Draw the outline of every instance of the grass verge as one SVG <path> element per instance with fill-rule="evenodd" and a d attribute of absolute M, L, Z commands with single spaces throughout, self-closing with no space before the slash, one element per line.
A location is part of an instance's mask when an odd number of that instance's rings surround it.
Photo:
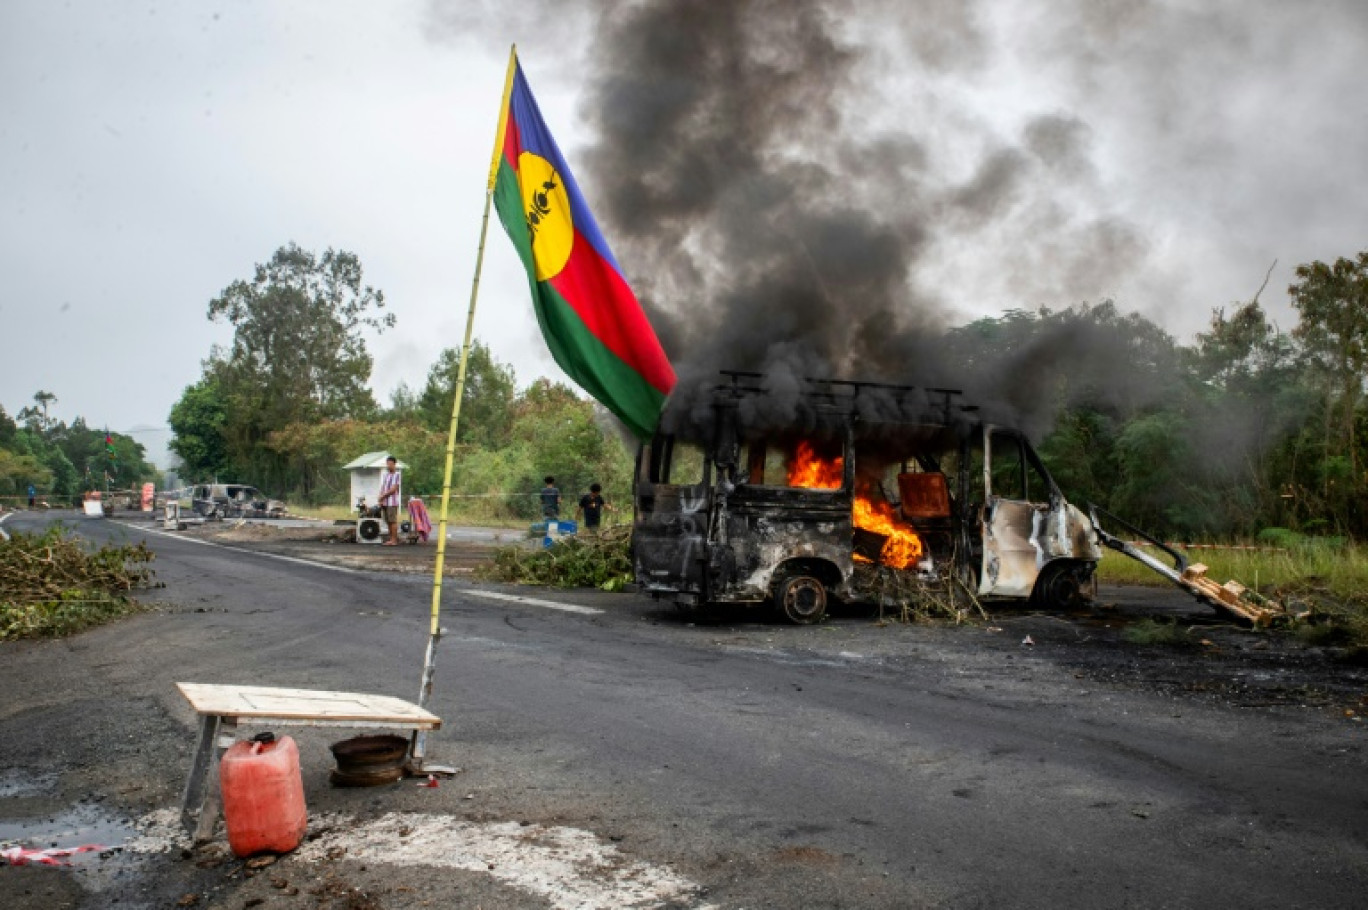
<path fill-rule="evenodd" d="M 9 540 L 0 540 L 0 640 L 67 636 L 141 609 L 131 595 L 134 590 L 152 585 L 154 574 L 149 565 L 155 555 L 143 545 L 91 548 L 54 526 L 41 534 L 14 533 Z"/>
<path fill-rule="evenodd" d="M 1261 590 L 1276 589 L 1308 579 L 1315 579 L 1328 590 L 1342 596 L 1368 590 L 1368 550 L 1357 545 L 1310 546 L 1277 550 L 1191 550 L 1184 552 L 1190 562 L 1208 565 L 1208 577 L 1224 580 L 1235 579 L 1249 587 Z M 1140 563 L 1114 551 L 1106 551 L 1098 569 L 1098 579 L 1105 583 L 1160 585 L 1168 584 L 1161 576 Z M 1171 564 L 1167 555 L 1152 548 L 1146 548 L 1149 553 Z"/>
<path fill-rule="evenodd" d="M 1302 616 L 1294 625 L 1298 635 L 1309 643 L 1338 645 L 1368 650 L 1368 547 L 1342 541 L 1292 536 L 1278 541 L 1280 548 L 1256 550 L 1186 550 L 1189 562 L 1208 565 L 1207 577 L 1222 582 L 1234 579 L 1268 598 L 1281 602 L 1290 614 Z M 1099 582 L 1164 586 L 1170 583 L 1149 568 L 1121 554 L 1107 551 L 1097 570 Z M 1167 556 L 1152 548 L 1148 551 L 1168 561 Z"/>
<path fill-rule="evenodd" d="M 343 505 L 304 505 L 290 504 L 288 511 L 290 515 L 302 518 L 326 520 L 331 521 L 356 517 L 356 509 Z"/>

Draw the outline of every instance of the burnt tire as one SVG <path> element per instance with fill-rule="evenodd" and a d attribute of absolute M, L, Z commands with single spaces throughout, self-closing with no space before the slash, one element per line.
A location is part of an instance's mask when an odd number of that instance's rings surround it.
<path fill-rule="evenodd" d="M 785 577 L 776 588 L 775 597 L 776 604 L 790 622 L 797 624 L 812 624 L 821 621 L 826 613 L 828 594 L 825 584 L 819 579 L 811 575 L 797 574 Z"/>
<path fill-rule="evenodd" d="M 1070 610 L 1087 606 L 1094 599 L 1095 585 L 1089 565 L 1084 564 L 1064 563 L 1047 566 L 1038 579 L 1032 597 L 1033 604 L 1040 608 L 1054 610 Z"/>

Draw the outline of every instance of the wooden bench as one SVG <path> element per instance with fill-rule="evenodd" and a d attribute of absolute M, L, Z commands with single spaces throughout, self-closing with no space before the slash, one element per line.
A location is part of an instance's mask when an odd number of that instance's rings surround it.
<path fill-rule="evenodd" d="M 197 844 L 211 840 L 221 807 L 221 793 L 216 779 L 219 761 L 224 751 L 234 743 L 239 723 L 260 720 L 262 726 L 356 727 L 393 730 L 427 731 L 440 729 L 441 719 L 421 707 L 394 697 L 358 693 L 252 686 L 222 685 L 178 682 L 177 687 L 200 717 L 200 729 L 183 798 L 181 819 Z"/>

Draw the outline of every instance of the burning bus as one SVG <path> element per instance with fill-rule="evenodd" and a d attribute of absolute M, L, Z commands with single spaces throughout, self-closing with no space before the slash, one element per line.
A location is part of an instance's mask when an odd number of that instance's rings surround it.
<path fill-rule="evenodd" d="M 639 450 L 634 483 L 633 567 L 642 590 L 686 604 L 773 602 L 791 622 L 814 623 L 825 615 L 830 598 L 851 602 L 881 602 L 896 590 L 926 590 L 952 597 L 1019 598 L 1058 608 L 1094 597 L 1096 566 L 1102 552 L 1091 520 L 1067 501 L 1022 433 L 984 422 L 955 390 L 829 380 L 804 380 L 786 391 L 784 406 L 774 409 L 775 387 L 760 374 L 728 371 L 689 421 L 671 422 Z"/>

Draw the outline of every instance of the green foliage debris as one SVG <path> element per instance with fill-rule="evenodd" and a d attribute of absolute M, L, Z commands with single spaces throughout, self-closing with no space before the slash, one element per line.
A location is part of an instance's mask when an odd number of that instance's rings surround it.
<path fill-rule="evenodd" d="M 559 587 L 593 587 L 608 591 L 618 591 L 633 580 L 630 553 L 630 525 L 606 528 L 597 536 L 583 534 L 560 539 L 549 548 L 531 549 L 521 544 L 499 548 L 490 563 L 476 571 L 477 576 L 487 580 Z"/>
<path fill-rule="evenodd" d="M 67 636 L 140 609 L 130 592 L 151 585 L 154 573 L 149 564 L 155 556 L 145 545 L 89 547 L 55 526 L 40 534 L 15 533 L 9 540 L 0 540 L 0 640 Z"/>
<path fill-rule="evenodd" d="M 1123 632 L 1124 639 L 1131 644 L 1150 646 L 1187 647 L 1195 644 L 1188 627 L 1183 626 L 1174 621 L 1151 619 L 1147 618 L 1127 626 Z"/>

